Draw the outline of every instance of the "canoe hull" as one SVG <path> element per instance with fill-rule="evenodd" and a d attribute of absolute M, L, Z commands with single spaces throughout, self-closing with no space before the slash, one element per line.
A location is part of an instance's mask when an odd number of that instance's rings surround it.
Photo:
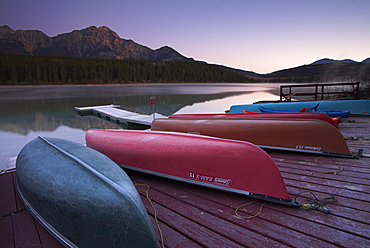
<path fill-rule="evenodd" d="M 243 110 L 253 111 L 256 112 L 260 112 L 259 106 L 270 108 L 288 110 L 300 110 L 305 107 L 308 109 L 313 108 L 319 104 L 319 110 L 329 111 L 334 110 L 341 111 L 345 110 L 349 110 L 351 114 L 356 115 L 370 115 L 370 100 L 339 100 L 335 101 L 309 101 L 303 102 L 297 101 L 273 103 L 255 104 L 250 104 L 232 105 L 230 108 L 230 113 L 242 113 Z"/>
<path fill-rule="evenodd" d="M 33 215 L 42 225 L 64 245 L 68 247 L 147 247 L 151 246 L 158 247 L 158 241 L 144 206 L 133 184 L 124 171 L 106 156 L 82 145 L 72 142 L 59 139 L 38 137 L 26 145 L 19 154 L 17 160 L 17 189 L 22 200 Z"/>
<path fill-rule="evenodd" d="M 348 118 L 350 113 L 351 112 L 347 110 L 339 111 L 320 111 L 316 109 L 312 109 L 314 110 L 304 110 L 310 113 L 320 113 L 326 115 L 330 117 L 335 117 Z M 298 113 L 303 112 L 305 111 L 297 110 L 293 110 L 277 109 L 273 109 L 260 106 L 260 111 L 263 113 Z"/>
<path fill-rule="evenodd" d="M 280 172 L 270 156 L 258 147 L 250 143 L 189 134 L 147 131 L 117 130 L 89 130 L 86 135 L 86 145 L 101 152 L 123 167 L 168 178 L 230 192 L 242 194 L 257 198 L 261 196 L 265 200 L 291 206 L 298 206 L 295 202 L 290 199 Z"/>
<path fill-rule="evenodd" d="M 257 145 L 263 148 L 268 148 L 290 150 L 328 155 L 352 157 L 347 145 L 341 133 L 333 126 L 325 122 L 317 120 L 262 119 L 182 119 L 171 118 L 167 119 L 157 119 L 152 122 L 152 130 L 159 131 L 171 131 L 189 133 L 193 133 L 229 139 L 247 141 Z"/>
<path fill-rule="evenodd" d="M 224 118 L 245 119 L 259 119 L 257 118 L 266 119 L 294 119 L 321 120 L 327 122 L 332 125 L 338 128 L 338 123 L 331 118 L 326 115 L 319 113 L 306 113 L 253 113 L 231 114 L 180 114 L 170 115 L 169 118 L 174 118 L 197 119 L 215 119 L 213 118 L 220 119 Z"/>

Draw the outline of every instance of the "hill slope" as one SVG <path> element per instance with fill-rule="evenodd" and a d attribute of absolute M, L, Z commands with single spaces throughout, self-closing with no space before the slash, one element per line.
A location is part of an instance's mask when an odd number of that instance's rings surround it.
<path fill-rule="evenodd" d="M 370 63 L 365 61 L 368 61 L 369 59 L 362 61 L 361 63 L 350 60 L 339 61 L 324 59 L 313 63 L 309 65 L 305 65 L 293 68 L 276 71 L 272 73 L 263 75 L 263 77 L 271 80 L 289 82 L 287 81 L 298 82 L 320 82 L 343 81 L 361 81 L 370 82 Z"/>

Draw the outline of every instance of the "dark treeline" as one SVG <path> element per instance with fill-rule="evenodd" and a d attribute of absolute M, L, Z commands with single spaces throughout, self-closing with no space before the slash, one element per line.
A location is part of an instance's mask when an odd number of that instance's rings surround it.
<path fill-rule="evenodd" d="M 238 73 L 213 65 L 209 65 L 205 63 L 191 62 L 166 62 L 128 59 L 122 60 L 116 60 L 92 58 L 59 57 L 43 56 L 21 55 L 0 53 L 0 85 L 46 85 L 69 84 L 116 84 L 139 83 L 147 83 L 206 82 L 253 82 L 254 80 Z"/>

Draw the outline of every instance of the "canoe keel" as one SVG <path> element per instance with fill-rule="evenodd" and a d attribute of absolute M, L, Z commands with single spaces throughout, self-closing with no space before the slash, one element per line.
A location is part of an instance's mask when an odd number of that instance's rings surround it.
<path fill-rule="evenodd" d="M 121 166 L 125 168 L 198 185 L 240 194 L 293 207 L 299 207 L 299 204 L 290 198 L 287 192 L 286 187 L 280 172 L 273 160 L 260 148 L 247 142 L 231 140 L 188 134 L 166 132 L 121 130 L 89 130 L 86 135 L 86 145 L 106 155 Z"/>
<path fill-rule="evenodd" d="M 34 217 L 59 241 L 66 247 L 159 247 L 159 243 L 145 208 L 133 184 L 124 171 L 111 160 L 97 151 L 73 142 L 59 139 L 38 137 L 26 145 L 19 154 L 17 160 L 17 190 L 21 199 Z"/>

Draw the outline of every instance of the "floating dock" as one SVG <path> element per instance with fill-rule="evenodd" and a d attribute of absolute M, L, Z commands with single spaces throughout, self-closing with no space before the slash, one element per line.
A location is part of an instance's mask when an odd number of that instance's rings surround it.
<path fill-rule="evenodd" d="M 127 127 L 138 128 L 142 127 L 143 128 L 150 128 L 152 122 L 154 118 L 165 118 L 167 117 L 157 113 L 150 115 L 145 115 L 132 112 L 126 110 L 120 109 L 120 105 L 116 105 L 112 104 L 112 105 L 95 106 L 85 107 L 75 107 L 75 109 L 80 116 L 88 116 L 90 115 L 98 117 L 117 124 L 121 124 Z"/>

